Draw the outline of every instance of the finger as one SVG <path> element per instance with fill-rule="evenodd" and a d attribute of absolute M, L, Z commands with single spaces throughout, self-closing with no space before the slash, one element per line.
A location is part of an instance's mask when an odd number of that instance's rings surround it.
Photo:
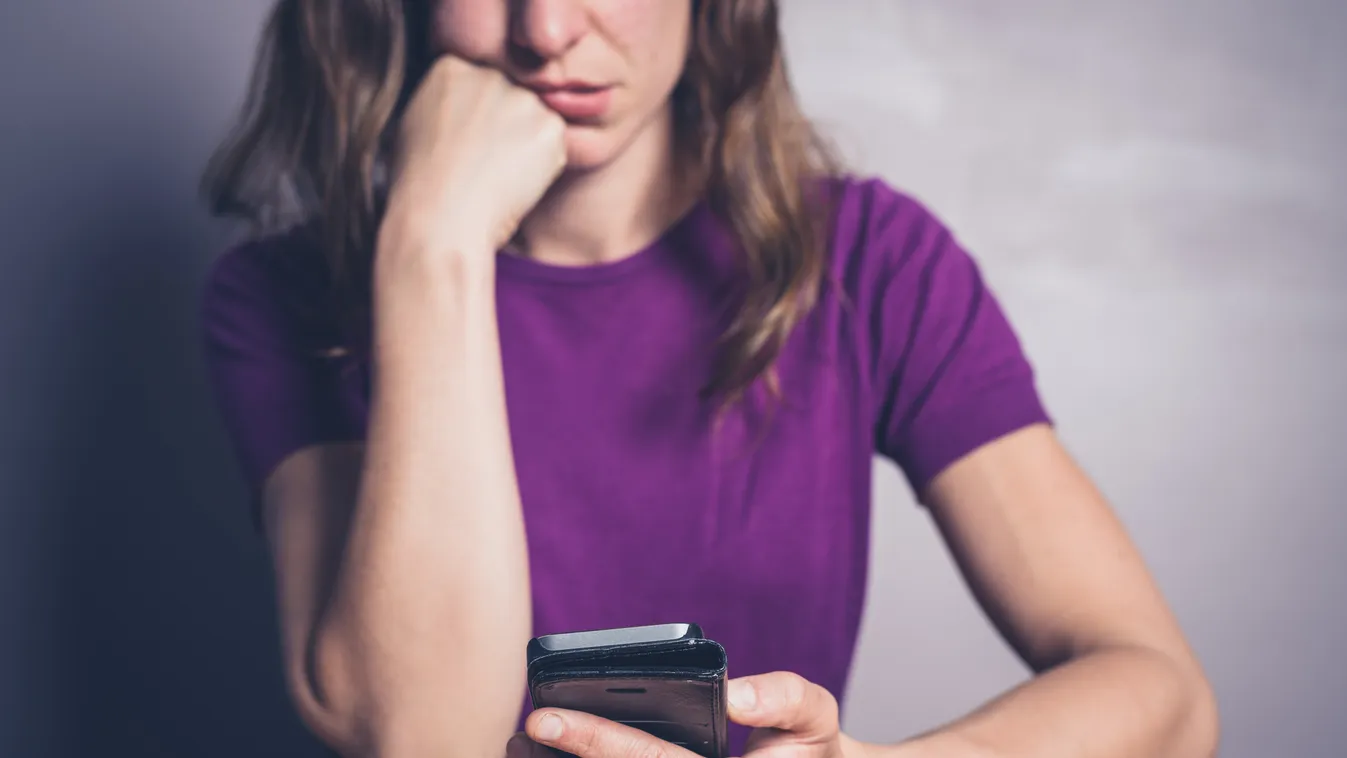
<path fill-rule="evenodd" d="M 585 713 L 560 709 L 543 709 L 530 714 L 525 723 L 525 730 L 530 738 L 540 744 L 583 758 L 698 758 L 693 753 L 635 728 Z"/>
<path fill-rule="evenodd" d="M 834 697 L 825 689 L 788 671 L 732 679 L 728 684 L 729 716 L 734 722 L 747 726 L 776 729 L 791 732 L 796 739 L 815 737 L 829 739 L 838 732 L 838 706 Z"/>

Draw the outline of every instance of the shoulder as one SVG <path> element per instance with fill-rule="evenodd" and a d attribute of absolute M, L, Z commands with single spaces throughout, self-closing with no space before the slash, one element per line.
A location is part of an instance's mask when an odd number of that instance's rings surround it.
<path fill-rule="evenodd" d="M 929 208 L 912 194 L 896 187 L 881 177 L 857 174 L 841 174 L 826 179 L 827 190 L 833 205 L 834 228 L 839 229 L 859 230 L 875 223 L 886 224 L 897 222 L 911 223 L 935 219 Z"/>
<path fill-rule="evenodd" d="M 825 310 L 838 314 L 864 363 L 883 433 L 881 450 L 903 463 L 916 484 L 923 485 L 945 464 L 1002 430 L 1002 423 L 1013 425 L 1046 417 L 1036 394 L 1032 368 L 1012 327 L 977 262 L 940 218 L 921 201 L 877 179 L 845 179 L 835 181 L 830 275 Z M 953 439 L 956 431 L 967 436 Z"/>
<path fill-rule="evenodd" d="M 876 278 L 893 275 L 896 269 L 918 258 L 928 258 L 952 241 L 952 233 L 931 208 L 913 195 L 893 186 L 881 178 L 844 175 L 829 179 L 828 194 L 831 218 L 830 237 L 831 266 L 834 277 L 854 285 L 875 282 Z"/>
<path fill-rule="evenodd" d="M 325 330 L 318 315 L 324 312 L 330 281 L 320 245 L 310 229 L 297 227 L 285 231 L 244 241 L 226 248 L 210 266 L 200 293 L 201 319 L 208 338 L 215 340 L 268 339 L 284 338 L 288 340 Z"/>
<path fill-rule="evenodd" d="M 249 239 L 225 248 L 211 265 L 204 283 L 203 299 L 216 304 L 233 299 L 267 297 L 282 294 L 288 299 L 311 298 L 323 290 L 327 282 L 326 269 L 316 237 L 309 228 L 296 227 L 284 231 Z"/>
<path fill-rule="evenodd" d="M 298 450 L 319 443 L 359 439 L 363 432 L 359 401 L 366 379 L 358 361 L 353 361 L 328 307 L 330 289 L 320 246 L 306 232 L 294 231 L 244 242 L 227 248 L 213 263 L 203 283 L 200 324 L 205 372 L 257 508 L 264 483 L 281 461 Z"/>
<path fill-rule="evenodd" d="M 843 301 L 873 322 L 877 310 L 884 310 L 883 322 L 896 330 L 905 319 L 920 319 L 932 314 L 956 319 L 968 304 L 968 297 L 981 297 L 984 285 L 978 265 L 946 223 L 924 201 L 878 178 L 843 176 L 831 180 L 829 195 L 831 217 L 827 287 L 835 288 Z"/>

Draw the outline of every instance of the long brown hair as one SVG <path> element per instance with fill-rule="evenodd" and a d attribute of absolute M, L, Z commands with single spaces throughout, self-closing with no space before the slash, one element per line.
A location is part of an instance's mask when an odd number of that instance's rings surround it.
<path fill-rule="evenodd" d="M 381 208 L 380 178 L 397 114 L 429 63 L 428 0 L 277 0 L 263 35 L 249 91 L 237 127 L 212 157 L 203 179 L 203 190 L 213 214 L 246 218 L 264 231 L 302 222 L 318 232 L 338 310 L 347 315 L 362 308 Z M 691 37 L 685 71 L 673 94 L 678 145 L 706 180 L 705 196 L 712 209 L 733 230 L 742 250 L 746 285 L 736 315 L 723 335 L 719 362 L 707 388 L 725 399 L 739 398 L 758 378 L 772 379 L 771 370 L 790 332 L 814 304 L 825 272 L 829 213 L 822 180 L 834 171 L 830 154 L 800 110 L 789 83 L 783 57 L 776 0 L 694 0 Z"/>

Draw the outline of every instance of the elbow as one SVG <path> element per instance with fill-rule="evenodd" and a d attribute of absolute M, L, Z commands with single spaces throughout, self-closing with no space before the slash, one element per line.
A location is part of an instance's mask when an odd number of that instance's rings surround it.
<path fill-rule="evenodd" d="M 1220 737 L 1220 719 L 1216 695 L 1199 662 L 1188 649 L 1163 651 L 1157 648 L 1146 648 L 1147 656 L 1160 665 L 1155 672 L 1162 672 L 1167 683 L 1163 690 L 1169 694 L 1160 701 L 1166 703 L 1162 741 L 1156 745 L 1159 753 L 1176 758 L 1214 758 L 1217 754 Z"/>
<path fill-rule="evenodd" d="M 373 754 L 370 749 L 368 741 L 356 739 L 355 721 L 336 711 L 310 700 L 302 700 L 296 697 L 293 701 L 295 705 L 295 710 L 304 726 L 317 740 L 343 758 L 372 758 Z"/>
<path fill-rule="evenodd" d="M 313 633 L 304 649 L 294 651 L 287 666 L 286 685 L 294 709 L 304 725 L 318 740 L 344 758 L 366 758 L 372 755 L 372 741 L 360 735 L 368 735 L 367 705 L 359 700 L 354 682 L 352 660 L 338 636 L 327 630 Z"/>
<path fill-rule="evenodd" d="M 1187 648 L 1174 646 L 1128 645 L 1109 651 L 1128 656 L 1130 669 L 1138 673 L 1145 672 L 1144 677 L 1132 681 L 1146 684 L 1136 688 L 1138 712 L 1145 712 L 1145 753 L 1173 758 L 1216 758 L 1220 738 L 1220 723 L 1217 699 L 1213 689 L 1200 664 Z"/>
<path fill-rule="evenodd" d="M 1214 690 L 1206 677 L 1195 665 L 1186 679 L 1186 695 L 1183 723 L 1184 743 L 1187 747 L 1182 754 L 1194 758 L 1212 758 L 1217 755 L 1220 739 L 1220 720 L 1218 703 Z"/>
<path fill-rule="evenodd" d="M 505 624 L 493 624 L 488 613 L 473 613 L 474 625 L 455 628 L 438 613 L 404 613 L 400 615 L 381 600 L 379 609 L 342 607 L 330 609 L 307 633 L 305 641 L 287 650 L 285 679 L 295 709 L 310 733 L 345 758 L 417 755 L 478 755 L 496 752 L 516 729 L 523 676 L 521 645 L 499 631 Z"/>
<path fill-rule="evenodd" d="M 492 728 L 495 718 L 460 720 L 444 718 L 444 705 L 426 706 L 453 702 L 454 688 L 436 685 L 426 687 L 426 682 L 455 681 L 453 676 L 427 678 L 407 675 L 408 665 L 398 664 L 372 672 L 367 649 L 349 627 L 325 626 L 313 635 L 303 655 L 296 654 L 288 667 L 287 685 L 296 710 L 304 725 L 316 738 L 344 758 L 382 758 L 413 755 L 477 755 L 489 753 L 494 745 L 503 743 L 513 729 L 513 711 L 509 723 L 501 718 L 501 729 Z"/>

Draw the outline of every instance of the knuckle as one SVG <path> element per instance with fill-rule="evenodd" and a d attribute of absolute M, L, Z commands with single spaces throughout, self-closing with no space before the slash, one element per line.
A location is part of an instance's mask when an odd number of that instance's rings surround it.
<path fill-rule="evenodd" d="M 462 86 L 467 83 L 476 81 L 480 84 L 482 72 L 480 68 L 467 60 L 451 55 L 445 55 L 435 60 L 427 74 L 434 77 L 445 86 Z"/>
<path fill-rule="evenodd" d="M 591 723 L 574 724 L 568 731 L 571 731 L 573 752 L 582 756 L 590 756 L 597 755 L 602 742 L 599 732 Z"/>
<path fill-rule="evenodd" d="M 446 71 L 466 71 L 475 68 L 468 60 L 456 55 L 442 55 L 436 59 L 434 65 L 441 70 Z"/>
<path fill-rule="evenodd" d="M 453 56 L 442 56 L 434 61 L 426 72 L 426 76 L 436 79 L 445 79 L 452 78 L 459 69 L 459 63 Z"/>
<path fill-rule="evenodd" d="M 809 683 L 796 673 L 786 673 L 781 676 L 781 688 L 784 704 L 788 707 L 794 709 L 803 706 L 806 700 Z"/>
<path fill-rule="evenodd" d="M 840 710 L 839 705 L 835 697 L 827 691 L 820 688 L 820 707 L 823 712 L 826 723 L 830 728 L 835 729 L 839 727 L 840 721 Z"/>

